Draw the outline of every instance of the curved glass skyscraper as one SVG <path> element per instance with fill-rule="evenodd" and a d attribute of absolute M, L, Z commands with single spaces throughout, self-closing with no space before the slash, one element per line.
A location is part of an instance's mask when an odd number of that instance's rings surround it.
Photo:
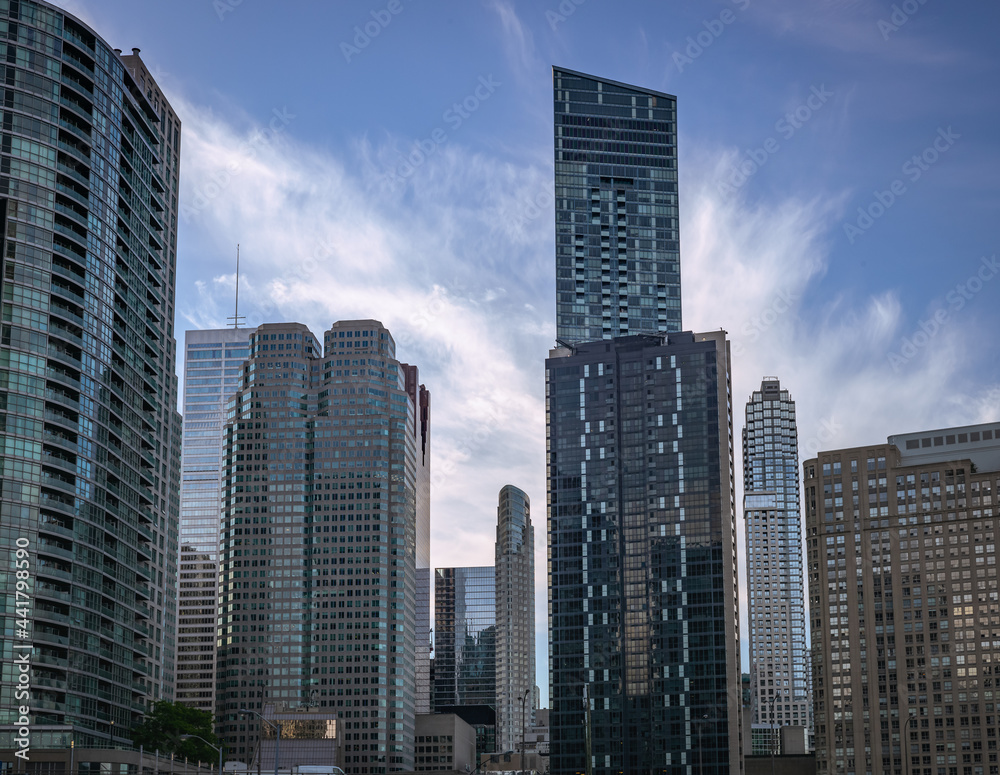
<path fill-rule="evenodd" d="M 2 328 L 0 347 L 0 544 L 26 547 L 30 611 L 8 605 L 4 612 L 4 660 L 30 650 L 32 747 L 97 745 L 122 736 L 146 710 L 148 699 L 172 698 L 180 441 L 173 319 L 180 123 L 135 50 L 124 57 L 77 19 L 46 3 L 10 0 L 0 3 L 4 63 L 0 184 L 0 214 L 4 220 Z M 14 675 L 5 671 L 0 686 L 0 748 L 10 748 L 17 720 Z M 0 576 L 4 599 L 15 601 L 15 574 L 9 570 Z"/>
<path fill-rule="evenodd" d="M 504 485 L 499 494 L 497 531 L 495 555 L 497 640 L 496 659 L 497 740 L 500 751 L 514 750 L 521 743 L 522 725 L 530 724 L 534 713 L 535 668 L 534 575 L 534 533 L 530 518 L 530 501 L 526 493 L 512 485 Z M 527 692 L 529 701 L 522 700 Z"/>

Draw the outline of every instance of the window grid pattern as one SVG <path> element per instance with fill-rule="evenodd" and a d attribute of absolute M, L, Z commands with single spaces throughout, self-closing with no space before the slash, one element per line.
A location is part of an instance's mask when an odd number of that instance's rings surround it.
<path fill-rule="evenodd" d="M 495 572 L 492 566 L 437 568 L 435 574 L 435 707 L 479 705 L 496 706 L 496 656 L 497 634 Z"/>
<path fill-rule="evenodd" d="M 779 380 L 767 378 L 746 404 L 743 435 L 744 503 L 751 667 L 753 679 L 752 723 L 780 727 L 789 725 L 811 727 L 810 667 L 807 640 L 799 501 L 799 474 L 795 404 L 788 391 L 781 389 Z"/>
<path fill-rule="evenodd" d="M 180 506 L 180 561 L 179 574 L 177 682 L 175 697 L 177 701 L 215 714 L 216 613 L 218 589 L 218 550 L 221 503 L 220 477 L 223 446 L 223 418 L 228 398 L 241 385 L 244 362 L 249 355 L 249 338 L 255 329 L 250 328 L 186 331 L 183 401 L 184 412 Z"/>
<path fill-rule="evenodd" d="M 240 388 L 228 401 L 224 429 L 217 710 L 217 726 L 233 758 L 250 761 L 258 724 L 237 712 L 242 708 L 261 711 L 265 703 L 289 707 L 312 704 L 335 710 L 342 727 L 343 769 L 353 775 L 413 769 L 418 632 L 427 632 L 430 622 L 420 623 L 418 596 L 419 535 L 428 533 L 430 398 L 415 367 L 396 361 L 393 338 L 377 320 L 338 321 L 325 335 L 322 356 L 310 331 L 300 324 L 266 324 L 252 335 Z"/>
<path fill-rule="evenodd" d="M 609 339 L 630 333 L 676 332 L 682 327 L 678 238 L 676 126 L 676 99 L 671 96 L 554 67 L 554 122 L 557 318 L 557 340 L 571 343 Z"/>
<path fill-rule="evenodd" d="M 534 576 L 534 534 L 530 516 L 530 499 L 521 489 L 507 484 L 501 490 L 499 496 L 495 552 L 497 629 L 497 739 L 500 751 L 514 750 L 521 740 L 523 726 L 529 728 L 534 720 L 535 659 Z"/>
<path fill-rule="evenodd" d="M 638 336 L 556 350 L 546 362 L 549 484 L 550 696 L 551 767 L 554 772 L 584 772 L 588 728 L 594 774 L 700 767 L 704 773 L 727 773 L 740 762 L 740 735 L 729 735 L 730 729 L 740 729 L 741 694 L 728 689 L 739 685 L 738 612 L 731 422 L 727 350 L 723 334 L 677 334 L 668 339 Z"/>
<path fill-rule="evenodd" d="M 813 650 L 817 772 L 922 774 L 995 772 L 1000 728 L 995 692 L 1000 660 L 1000 601 L 996 566 L 997 502 L 1000 472 L 977 469 L 969 458 L 956 460 L 944 453 L 939 461 L 908 465 L 893 444 L 823 452 L 803 464 Z"/>
<path fill-rule="evenodd" d="M 173 334 L 180 123 L 137 54 L 121 56 L 90 28 L 46 2 L 0 3 L 2 94 L 0 152 L 0 225 L 3 229 L 0 383 L 0 544 L 14 548 L 16 538 L 27 538 L 35 602 L 30 630 L 20 644 L 33 650 L 31 720 L 56 745 L 103 746 L 138 722 L 151 700 L 172 699 L 174 680 L 180 428 Z M 15 675 L 6 673 L 0 681 L 0 725 L 6 741 L 18 722 Z M 0 617 L 11 649 L 17 616 L 12 606 Z M 0 580 L 5 595 L 14 602 L 15 573 Z"/>

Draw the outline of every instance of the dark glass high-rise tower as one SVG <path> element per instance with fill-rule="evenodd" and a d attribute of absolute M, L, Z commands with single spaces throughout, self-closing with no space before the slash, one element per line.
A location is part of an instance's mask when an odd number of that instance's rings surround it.
<path fill-rule="evenodd" d="M 557 67 L 553 68 L 556 243 L 557 339 L 569 343 L 608 339 L 626 334 L 678 331 L 681 326 L 681 307 L 678 233 L 676 97 Z"/>
<path fill-rule="evenodd" d="M 589 749 L 595 775 L 660 772 L 740 773 L 741 702 L 738 635 L 738 591 L 728 342 L 723 331 L 697 335 L 684 332 L 662 336 L 637 336 L 556 349 L 546 361 L 549 500 L 549 590 L 551 771 L 560 775 L 584 772 Z"/>
<path fill-rule="evenodd" d="M 677 219 L 676 102 L 672 96 L 554 67 L 555 194 L 558 344 L 546 362 L 547 414 L 551 770 L 555 775 L 637 773 L 739 773 L 742 769 L 737 570 L 729 345 L 724 332 L 682 333 Z"/>
<path fill-rule="evenodd" d="M 0 347 L 0 545 L 26 547 L 31 626 L 16 628 L 14 563 L 0 577 L 0 592 L 9 603 L 3 615 L 3 664 L 10 665 L 15 650 L 31 652 L 31 748 L 101 746 L 131 729 L 153 699 L 173 699 L 180 432 L 173 332 L 180 122 L 135 50 L 124 57 L 78 19 L 45 2 L 0 3 L 4 58 L 0 192 L 2 227 L 3 320 Z M 9 749 L 20 703 L 14 697 L 16 675 L 5 669 L 0 686 L 0 747 Z"/>

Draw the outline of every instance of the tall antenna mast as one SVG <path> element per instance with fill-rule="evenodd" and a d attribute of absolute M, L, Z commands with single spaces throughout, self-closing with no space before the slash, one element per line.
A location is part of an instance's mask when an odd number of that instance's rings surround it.
<path fill-rule="evenodd" d="M 230 324 L 234 329 L 240 327 L 241 322 L 245 322 L 245 316 L 240 316 L 238 310 L 239 288 L 239 269 L 240 247 L 238 243 L 237 245 L 236 278 L 235 311 L 233 316 L 229 316 L 227 319 L 232 322 Z"/>

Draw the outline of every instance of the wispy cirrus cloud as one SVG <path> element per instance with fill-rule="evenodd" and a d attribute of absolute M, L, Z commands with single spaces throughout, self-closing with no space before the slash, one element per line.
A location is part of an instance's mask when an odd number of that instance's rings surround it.
<path fill-rule="evenodd" d="M 967 300 L 968 310 L 956 310 L 902 369 L 894 368 L 890 356 L 914 332 L 905 310 L 916 305 L 889 287 L 855 295 L 824 294 L 824 279 L 829 269 L 830 251 L 848 195 L 790 195 L 774 201 L 719 194 L 718 181 L 726 175 L 740 152 L 736 149 L 703 149 L 691 153 L 682 166 L 682 273 L 685 327 L 700 330 L 727 328 L 732 342 L 733 402 L 738 492 L 743 492 L 739 441 L 745 404 L 764 376 L 777 376 L 796 400 L 801 460 L 814 456 L 821 450 L 883 442 L 892 433 L 995 420 L 1000 412 L 1000 385 L 981 385 L 974 376 L 975 352 L 967 348 L 980 326 L 974 310 L 979 296 Z M 742 515 L 738 513 L 742 607 L 746 611 L 746 579 Z M 956 283 L 970 276 L 982 266 L 980 257 L 970 255 L 968 265 L 956 270 Z M 944 300 L 926 300 L 928 321 Z"/>
<path fill-rule="evenodd" d="M 377 317 L 395 333 L 399 358 L 417 364 L 433 396 L 432 562 L 436 565 L 488 564 L 492 559 L 498 489 L 508 482 L 523 488 L 534 501 L 539 666 L 545 666 L 545 505 L 543 361 L 553 340 L 554 262 L 550 167 L 501 159 L 462 145 L 460 134 L 448 139 L 400 186 L 386 186 L 382 170 L 414 141 L 408 138 L 362 139 L 339 153 L 298 142 L 292 127 L 261 148 L 235 181 L 181 227 L 177 327 L 220 327 L 231 312 L 234 243 L 242 246 L 241 308 L 251 324 L 280 319 L 304 322 L 319 334 L 336 319 Z M 1000 387 L 980 387 L 963 375 L 972 357 L 961 345 L 976 326 L 976 314 L 958 315 L 900 372 L 892 371 L 886 356 L 907 332 L 906 300 L 893 288 L 877 288 L 858 295 L 824 293 L 830 250 L 848 196 L 815 192 L 765 199 L 719 193 L 718 183 L 739 155 L 736 149 L 700 147 L 695 138 L 682 138 L 681 236 L 685 326 L 699 331 L 726 327 L 733 341 L 733 409 L 738 435 L 744 402 L 764 375 L 777 375 L 797 399 L 803 453 L 881 440 L 890 433 L 990 418 Z M 224 117 L 174 96 L 172 102 L 184 120 L 183 200 L 232 162 L 258 123 L 246 117 Z"/>

